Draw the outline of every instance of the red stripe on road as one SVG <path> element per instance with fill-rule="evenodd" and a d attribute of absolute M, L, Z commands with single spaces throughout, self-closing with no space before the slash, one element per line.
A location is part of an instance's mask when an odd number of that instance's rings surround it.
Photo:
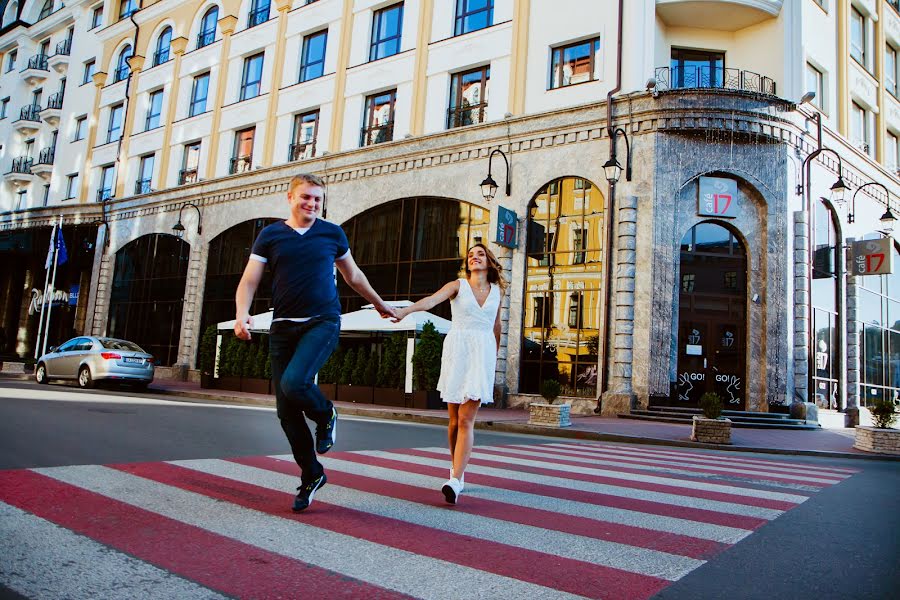
<path fill-rule="evenodd" d="M 709 559 L 730 546 L 728 544 L 615 523 L 608 523 L 582 517 L 562 515 L 556 512 L 549 511 L 467 496 L 465 502 L 457 505 L 454 511 L 540 528 L 699 559 Z M 375 478 L 347 473 L 334 469 L 328 469 L 328 483 L 425 505 L 446 507 L 437 491 Z M 292 463 L 267 457 L 233 458 L 236 463 L 290 475 L 297 475 L 296 466 Z M 335 458 L 347 459 L 356 456 L 339 455 L 334 452 Z"/>
<path fill-rule="evenodd" d="M 279 517 L 300 521 L 305 524 L 405 551 L 592 598 L 649 598 L 670 583 L 661 579 L 484 540 L 475 537 L 456 534 L 327 503 L 318 496 L 309 510 L 294 515 L 289 508 L 293 495 L 165 463 L 148 463 L 119 466 L 121 470 L 155 481 Z M 547 565 L 553 568 L 537 569 L 534 565 Z"/>
<path fill-rule="evenodd" d="M 209 588 L 230 596 L 244 598 L 316 597 L 375 598 L 385 599 L 404 598 L 408 596 L 352 579 L 346 576 L 213 533 L 54 479 L 31 471 L 0 471 L 0 499 L 9 504 Z"/>

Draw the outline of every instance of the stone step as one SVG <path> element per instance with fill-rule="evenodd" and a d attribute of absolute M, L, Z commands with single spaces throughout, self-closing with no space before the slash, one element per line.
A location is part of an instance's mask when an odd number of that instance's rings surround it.
<path fill-rule="evenodd" d="M 763 422 L 750 422 L 734 419 L 730 417 L 732 421 L 732 427 L 737 428 L 778 429 L 811 430 L 817 430 L 822 428 L 817 424 L 809 424 L 799 420 Z M 618 418 L 682 424 L 692 424 L 692 415 L 677 416 L 674 414 L 666 415 L 662 415 L 648 411 L 639 411 L 635 410 L 628 414 L 618 414 Z"/>

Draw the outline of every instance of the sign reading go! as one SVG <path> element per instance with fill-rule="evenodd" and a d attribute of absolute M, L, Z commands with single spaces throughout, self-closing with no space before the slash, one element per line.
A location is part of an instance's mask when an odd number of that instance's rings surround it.
<path fill-rule="evenodd" d="M 850 270 L 852 275 L 878 275 L 891 274 L 893 265 L 893 251 L 891 238 L 886 237 L 878 239 L 855 241 L 850 246 Z"/>

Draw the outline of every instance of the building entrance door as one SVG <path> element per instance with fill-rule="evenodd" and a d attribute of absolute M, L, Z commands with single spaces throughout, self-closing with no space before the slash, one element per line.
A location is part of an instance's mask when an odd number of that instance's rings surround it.
<path fill-rule="evenodd" d="M 677 394 L 671 399 L 675 405 L 693 407 L 699 406 L 700 397 L 706 392 L 715 392 L 722 398 L 725 410 L 744 410 L 746 403 L 746 283 L 747 279 L 746 256 L 742 243 L 729 229 L 717 224 L 708 222 L 699 224 L 687 232 L 682 241 L 680 259 L 680 281 L 678 339 Z"/>

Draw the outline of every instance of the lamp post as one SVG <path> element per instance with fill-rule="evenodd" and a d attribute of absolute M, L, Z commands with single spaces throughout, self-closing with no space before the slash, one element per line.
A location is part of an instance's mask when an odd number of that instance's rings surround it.
<path fill-rule="evenodd" d="M 880 187 L 884 191 L 886 199 L 887 207 L 885 212 L 879 219 L 882 225 L 882 230 L 888 234 L 892 232 L 896 218 L 891 211 L 890 202 L 890 195 L 888 190 L 883 184 L 876 182 L 869 182 L 857 188 L 852 197 L 850 208 L 848 215 L 848 223 L 854 223 L 856 218 L 856 207 L 855 200 L 858 193 L 867 187 L 872 186 Z"/>
<path fill-rule="evenodd" d="M 197 234 L 200 235 L 202 232 L 202 216 L 198 207 L 194 204 L 190 202 L 186 202 L 180 207 L 179 211 L 178 222 L 171 228 L 180 239 L 184 235 L 185 229 L 182 223 L 182 213 L 185 208 L 190 207 L 194 208 L 198 214 Z"/>
<path fill-rule="evenodd" d="M 489 202 L 494 198 L 498 188 L 496 181 L 492 178 L 491 169 L 492 159 L 494 155 L 499 153 L 503 158 L 506 165 L 506 178 L 505 193 L 508 198 L 511 194 L 511 187 L 509 163 L 505 153 L 498 149 L 494 149 L 489 156 L 489 165 L 487 177 L 480 184 L 482 194 L 485 200 Z"/>

